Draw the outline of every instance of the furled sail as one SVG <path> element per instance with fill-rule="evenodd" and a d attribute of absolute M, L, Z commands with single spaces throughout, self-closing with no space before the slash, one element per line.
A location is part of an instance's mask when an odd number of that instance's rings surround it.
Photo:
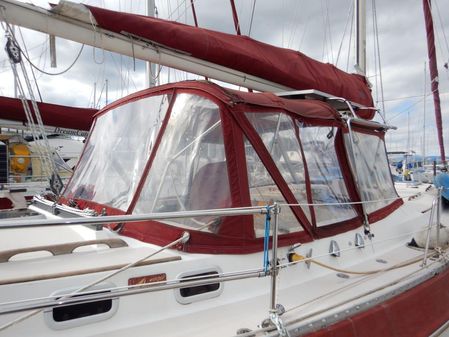
<path fill-rule="evenodd" d="M 154 44 L 172 49 L 196 58 L 203 60 L 277 83 L 296 90 L 314 89 L 338 96 L 367 107 L 374 107 L 370 89 L 365 77 L 360 75 L 347 73 L 330 64 L 321 63 L 297 51 L 277 47 L 257 41 L 246 36 L 238 36 L 155 18 L 103 9 L 91 6 L 86 6 L 90 11 L 99 27 L 120 34 L 125 34 L 141 38 Z M 359 116 L 370 120 L 374 115 L 374 109 L 360 111 Z"/>
<path fill-rule="evenodd" d="M 81 108 L 58 105 L 40 102 L 37 102 L 38 107 L 41 114 L 44 125 L 59 128 L 63 128 L 86 131 L 90 130 L 94 114 L 98 111 L 97 109 Z M 0 119 L 18 122 L 26 124 L 27 120 L 21 100 L 13 98 L 0 96 Z"/>

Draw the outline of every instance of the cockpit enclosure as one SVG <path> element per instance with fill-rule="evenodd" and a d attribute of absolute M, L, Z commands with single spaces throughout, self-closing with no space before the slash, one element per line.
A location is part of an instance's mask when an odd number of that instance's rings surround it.
<path fill-rule="evenodd" d="M 356 119 L 349 124 L 327 103 L 316 100 L 292 100 L 280 98 L 268 93 L 249 93 L 225 89 L 208 82 L 189 81 L 148 89 L 125 98 L 107 107 L 96 116 L 95 123 L 77 168 L 61 199 L 68 205 L 91 208 L 109 214 L 140 214 L 267 205 L 275 202 L 281 205 L 280 222 L 280 245 L 304 242 L 346 231 L 362 225 L 365 211 L 371 223 L 386 216 L 401 204 L 390 177 L 384 142 L 384 130 L 370 124 L 358 123 Z M 119 233 L 157 244 L 165 244 L 178 237 L 187 229 L 191 236 L 189 242 L 180 248 L 191 252 L 214 253 L 248 253 L 262 250 L 265 218 L 260 216 L 204 217 L 125 224 Z M 365 207 L 360 206 L 360 201 L 368 201 Z"/>

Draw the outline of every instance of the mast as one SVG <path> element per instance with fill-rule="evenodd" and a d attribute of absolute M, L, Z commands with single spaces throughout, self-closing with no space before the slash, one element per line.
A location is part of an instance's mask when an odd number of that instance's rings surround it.
<path fill-rule="evenodd" d="M 356 62 L 355 67 L 357 72 L 362 75 L 366 75 L 366 0 L 355 0 L 354 7 L 355 8 L 354 12 L 356 25 L 355 24 L 356 46 Z"/>
<path fill-rule="evenodd" d="M 440 148 L 440 154 L 443 165 L 447 165 L 446 164 L 443 135 L 441 108 L 439 90 L 439 82 L 437 65 L 435 45 L 435 41 L 433 24 L 433 20 L 431 10 L 431 0 L 423 0 L 423 5 L 427 38 L 427 42 L 429 62 L 431 88 L 433 95 L 435 113 L 435 117 L 437 130 L 438 140 Z"/>

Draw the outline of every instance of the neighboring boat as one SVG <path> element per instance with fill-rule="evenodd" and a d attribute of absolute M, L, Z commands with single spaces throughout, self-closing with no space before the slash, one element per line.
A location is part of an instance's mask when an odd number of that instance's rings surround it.
<path fill-rule="evenodd" d="M 1 115 L 0 126 L 2 130 L 0 137 L 0 176 L 0 211 L 5 211 L 9 213 L 1 213 L 0 217 L 9 216 L 17 211 L 21 211 L 27 208 L 29 202 L 35 194 L 50 190 L 49 181 L 51 174 L 41 159 L 42 154 L 47 150 L 44 142 L 40 139 L 33 140 L 33 136 L 25 137 L 30 131 L 22 100 L 6 97 L 0 97 L 0 107 Z M 83 146 L 83 141 L 87 136 L 93 117 L 97 110 L 78 108 L 39 102 L 37 105 L 42 114 L 45 131 L 49 133 L 48 141 L 57 172 L 64 181 L 68 178 L 77 162 Z"/>
<path fill-rule="evenodd" d="M 0 140 L 2 148 L 0 159 L 2 169 L 0 193 L 0 210 L 5 211 L 17 211 L 26 209 L 30 200 L 36 195 L 50 190 L 49 178 L 51 174 L 48 169 L 43 163 L 40 156 L 44 148 L 43 144 L 39 141 L 26 141 L 19 133 L 13 132 L 9 129 L 7 134 L 0 135 Z M 53 159 L 56 167 L 56 171 L 61 178 L 65 183 L 71 175 L 80 155 L 83 145 L 82 140 L 60 135 L 50 135 L 48 137 Z M 0 217 L 7 216 L 5 212 Z"/>
<path fill-rule="evenodd" d="M 331 90 L 326 93 L 315 90 L 291 91 L 280 94 L 243 92 L 223 88 L 210 82 L 194 81 L 169 84 L 135 93 L 107 106 L 97 114 L 76 170 L 62 195 L 37 196 L 29 208 L 48 219 L 0 221 L 0 299 L 0 331 L 1 335 L 132 336 L 230 336 L 422 336 L 437 335 L 448 329 L 449 234 L 439 223 L 447 221 L 440 211 L 435 189 L 420 188 L 411 197 L 401 198 L 396 193 L 389 169 L 384 139 L 388 126 L 372 121 L 371 98 L 363 95 L 370 91 L 362 77 L 346 74 L 314 61 L 308 64 L 319 77 L 310 76 Z M 89 19 L 88 30 L 94 20 L 104 28 L 107 16 L 115 32 L 106 35 L 113 40 L 121 34 L 135 38 L 137 27 L 161 37 L 159 22 L 171 32 L 191 34 L 189 42 L 174 36 L 168 40 L 191 46 L 201 33 L 208 35 L 208 41 L 228 41 L 235 56 L 243 39 L 227 35 L 134 15 L 81 7 Z M 255 63 L 295 67 L 306 59 L 302 54 L 284 51 L 244 38 L 256 51 L 241 54 Z M 310 70 L 304 65 L 291 72 L 275 73 L 280 68 L 270 68 L 285 86 L 312 86 L 300 70 Z M 211 43 L 207 51 L 222 61 L 227 48 L 214 49 Z M 265 75 L 259 72 L 248 80 L 267 85 Z M 0 0 L 7 14 L 11 1 Z M 168 52 L 165 45 L 156 47 L 161 54 Z M 150 37 L 141 37 L 141 43 L 152 43 Z M 340 85 L 339 78 L 347 79 L 348 86 Z M 299 63 L 283 62 L 280 56 L 293 60 Z M 171 54 L 183 49 L 169 46 Z M 185 59 L 201 56 L 192 52 Z M 52 20 L 59 17 L 47 13 Z"/>
<path fill-rule="evenodd" d="M 435 186 L 442 189 L 442 195 L 445 201 L 449 203 L 449 175 L 446 170 L 443 172 L 441 172 L 435 176 L 434 181 Z"/>

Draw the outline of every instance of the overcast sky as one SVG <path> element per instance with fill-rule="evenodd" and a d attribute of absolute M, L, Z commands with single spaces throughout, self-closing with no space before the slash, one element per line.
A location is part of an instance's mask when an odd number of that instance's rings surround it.
<path fill-rule="evenodd" d="M 388 150 L 413 150 L 422 153 L 424 121 L 424 103 L 426 103 L 426 154 L 438 154 L 432 95 L 430 95 L 428 66 L 424 74 L 427 51 L 424 21 L 421 0 L 376 0 L 375 3 L 385 106 L 387 122 L 400 128 L 387 137 Z M 343 70 L 354 71 L 354 47 L 350 45 L 354 38 L 350 31 L 352 15 L 350 15 L 353 0 L 322 0 L 318 1 L 296 0 L 256 0 L 252 24 L 250 29 L 253 0 L 235 0 L 240 22 L 242 33 L 264 42 L 300 51 L 320 61 L 333 63 Z M 43 101 L 83 107 L 97 105 L 101 107 L 106 103 L 105 90 L 107 80 L 109 102 L 145 87 L 144 63 L 140 61 L 85 46 L 77 63 L 64 75 L 50 76 L 35 72 Z M 433 0 L 438 65 L 446 151 L 449 152 L 449 72 L 443 64 L 449 61 L 449 16 L 449 0 Z M 73 61 L 80 50 L 81 44 L 57 39 L 57 68 L 50 68 L 50 64 L 47 37 L 42 34 L 21 29 L 24 43 L 19 36 L 21 43 L 26 46 L 34 63 L 40 68 L 53 73 L 64 71 Z M 229 33 L 235 33 L 229 0 L 195 0 L 195 7 L 200 26 Z M 373 0 L 367 0 L 367 40 L 368 76 L 373 86 L 373 97 L 382 108 L 379 81 L 379 71 L 375 63 L 378 51 L 373 49 L 376 37 L 373 33 Z M 159 17 L 193 24 L 190 1 L 174 0 L 155 0 Z M 84 3 L 112 9 L 144 14 L 146 1 L 90 0 Z M 0 96 L 14 96 L 13 78 L 5 52 L 0 52 Z M 159 77 L 161 83 L 186 79 L 188 75 L 175 71 L 168 72 L 164 67 Z M 48 8 L 47 1 L 33 0 L 34 4 Z M 5 46 L 4 34 L 0 35 L 0 45 Z M 427 81 L 427 94 L 423 93 L 425 80 Z"/>

